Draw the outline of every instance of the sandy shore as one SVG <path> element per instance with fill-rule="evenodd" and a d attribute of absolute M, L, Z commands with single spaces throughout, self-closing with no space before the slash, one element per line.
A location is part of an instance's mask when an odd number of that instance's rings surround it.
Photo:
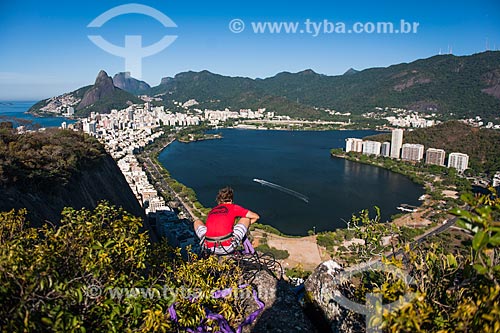
<path fill-rule="evenodd" d="M 316 236 L 309 236 L 293 238 L 280 236 L 273 234 L 267 233 L 267 244 L 271 247 L 281 250 L 287 250 L 290 254 L 289 258 L 280 261 L 284 269 L 285 268 L 294 268 L 300 263 L 303 269 L 311 271 L 324 261 L 329 259 L 328 255 L 325 255 L 316 242 Z M 265 232 L 257 229 L 251 232 L 254 239 L 254 245 L 257 245 Z"/>

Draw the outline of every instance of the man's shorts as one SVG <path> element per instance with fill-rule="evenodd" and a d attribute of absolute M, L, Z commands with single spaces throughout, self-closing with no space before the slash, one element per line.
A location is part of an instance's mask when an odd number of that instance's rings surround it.
<path fill-rule="evenodd" d="M 206 247 L 205 244 L 202 244 L 204 247 L 215 254 L 220 255 L 228 254 L 232 253 L 235 249 L 232 244 L 225 246 L 216 246 L 212 248 Z M 243 240 L 247 232 L 246 226 L 238 223 L 233 228 L 233 237 L 237 237 L 241 240 Z M 199 239 L 203 239 L 207 231 L 207 227 L 204 225 L 202 225 L 197 228 L 196 233 Z"/>

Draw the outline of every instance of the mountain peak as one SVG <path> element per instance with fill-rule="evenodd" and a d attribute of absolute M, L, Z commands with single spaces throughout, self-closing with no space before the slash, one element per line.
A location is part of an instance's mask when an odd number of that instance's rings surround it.
<path fill-rule="evenodd" d="M 350 68 L 342 75 L 352 75 L 357 73 L 360 71 L 353 69 L 355 68 L 350 67 L 352 68 Z"/>
<path fill-rule="evenodd" d="M 105 80 L 106 78 L 110 78 L 107 73 L 106 71 L 102 70 L 100 70 L 98 74 L 95 82 L 97 83 L 97 82 L 101 80 Z"/>
<path fill-rule="evenodd" d="M 302 71 L 297 73 L 297 74 L 302 75 L 318 75 L 314 70 L 310 69 L 307 69 Z"/>
<path fill-rule="evenodd" d="M 81 101 L 77 107 L 77 110 L 80 110 L 88 106 L 93 104 L 98 101 L 112 95 L 116 89 L 113 83 L 113 81 L 103 69 L 98 74 L 94 85 L 86 92 Z"/>
<path fill-rule="evenodd" d="M 114 86 L 133 94 L 142 94 L 146 93 L 151 89 L 150 85 L 143 81 L 136 79 L 131 76 L 130 72 L 121 72 L 116 74 L 112 79 Z"/>
<path fill-rule="evenodd" d="M 171 77 L 164 77 L 162 78 L 161 79 L 160 85 L 164 85 L 168 83 L 174 79 Z"/>

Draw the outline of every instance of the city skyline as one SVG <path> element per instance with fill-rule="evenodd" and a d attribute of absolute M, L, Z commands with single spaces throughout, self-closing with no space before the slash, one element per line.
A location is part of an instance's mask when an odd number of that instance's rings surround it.
<path fill-rule="evenodd" d="M 136 14 L 121 15 L 111 19 L 100 27 L 88 27 L 95 18 L 114 7 L 129 4 L 125 1 L 90 1 L 86 3 L 49 1 L 41 3 L 28 0 L 17 2 L 6 2 L 1 4 L 0 43 L 5 46 L 0 54 L 0 100 L 36 100 L 61 94 L 92 83 L 97 72 L 102 68 L 111 74 L 126 71 L 124 58 L 107 53 L 89 40 L 89 35 L 100 35 L 114 45 L 123 45 L 126 35 L 141 35 L 143 46 L 152 45 L 166 35 L 178 36 L 172 44 L 160 52 L 142 59 L 142 79 L 154 87 L 164 77 L 191 70 L 196 71 L 206 70 L 223 75 L 262 78 L 273 76 L 283 71 L 296 72 L 310 68 L 319 73 L 327 75 L 340 75 L 351 67 L 360 70 L 375 67 L 383 67 L 452 52 L 456 55 L 466 55 L 500 48 L 500 5 L 491 0 L 459 5 L 427 1 L 402 4 L 394 1 L 367 3 L 359 1 L 348 4 L 339 2 L 325 1 L 290 6 L 288 2 L 278 1 L 272 3 L 260 1 L 234 3 L 226 1 L 211 2 L 143 1 L 142 5 L 149 6 L 169 17 L 177 27 L 166 27 L 152 18 Z M 418 32 L 403 34 L 363 33 L 357 34 L 327 32 L 326 25 L 344 23 L 348 28 L 357 22 L 369 23 L 390 22 L 396 25 L 402 20 L 418 24 Z M 254 32 L 252 23 L 285 23 L 296 22 L 301 24 L 295 33 Z M 245 23 L 245 30 L 237 33 L 231 30 L 230 22 L 240 20 Z"/>

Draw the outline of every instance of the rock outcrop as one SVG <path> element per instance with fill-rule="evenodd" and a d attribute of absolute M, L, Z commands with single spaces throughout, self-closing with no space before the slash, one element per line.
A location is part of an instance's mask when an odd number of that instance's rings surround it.
<path fill-rule="evenodd" d="M 350 68 L 342 75 L 352 75 L 357 73 L 360 71 L 353 69 L 355 68 Z"/>
<path fill-rule="evenodd" d="M 113 95 L 115 91 L 115 87 L 111 78 L 107 74 L 104 70 L 101 70 L 98 75 L 94 84 L 85 94 L 81 101 L 77 107 L 78 110 L 84 109 L 84 108 L 93 104 L 102 99 L 108 98 Z"/>
<path fill-rule="evenodd" d="M 86 208 L 91 209 L 95 207 L 99 201 L 106 200 L 115 206 L 122 207 L 131 214 L 142 217 L 144 213 L 141 207 L 115 162 L 109 155 L 105 155 L 86 169 L 72 176 L 71 180 L 65 186 L 55 184 L 50 192 L 27 192 L 13 186 L 0 188 L 0 211 L 7 211 L 13 209 L 27 208 L 28 218 L 33 225 L 38 226 L 47 221 L 57 224 L 61 217 L 60 213 L 64 207 L 72 207 L 76 209 Z"/>
<path fill-rule="evenodd" d="M 113 82 L 114 86 L 133 94 L 144 94 L 149 91 L 151 87 L 145 82 L 131 77 L 130 72 L 121 72 L 116 74 L 113 78 Z"/>
<path fill-rule="evenodd" d="M 342 267 L 332 260 L 325 262 L 318 266 L 305 282 L 306 297 L 312 308 L 311 310 L 320 314 L 327 323 L 331 332 L 337 333 L 352 333 L 365 331 L 364 318 L 357 314 L 339 305 L 337 301 L 342 295 L 346 297 L 352 296 L 352 288 L 344 283 L 339 283 L 338 276 L 343 271 Z"/>
<path fill-rule="evenodd" d="M 259 271 L 251 284 L 257 291 L 259 299 L 265 304 L 264 310 L 259 316 L 253 324 L 244 328 L 242 332 L 249 333 L 261 333 L 274 332 L 278 333 L 301 332 L 317 332 L 314 326 L 304 313 L 291 286 L 283 280 L 278 280 L 266 270 Z M 248 305 L 246 313 L 249 314 L 258 309 L 257 305 L 250 296 L 248 300 Z"/>

